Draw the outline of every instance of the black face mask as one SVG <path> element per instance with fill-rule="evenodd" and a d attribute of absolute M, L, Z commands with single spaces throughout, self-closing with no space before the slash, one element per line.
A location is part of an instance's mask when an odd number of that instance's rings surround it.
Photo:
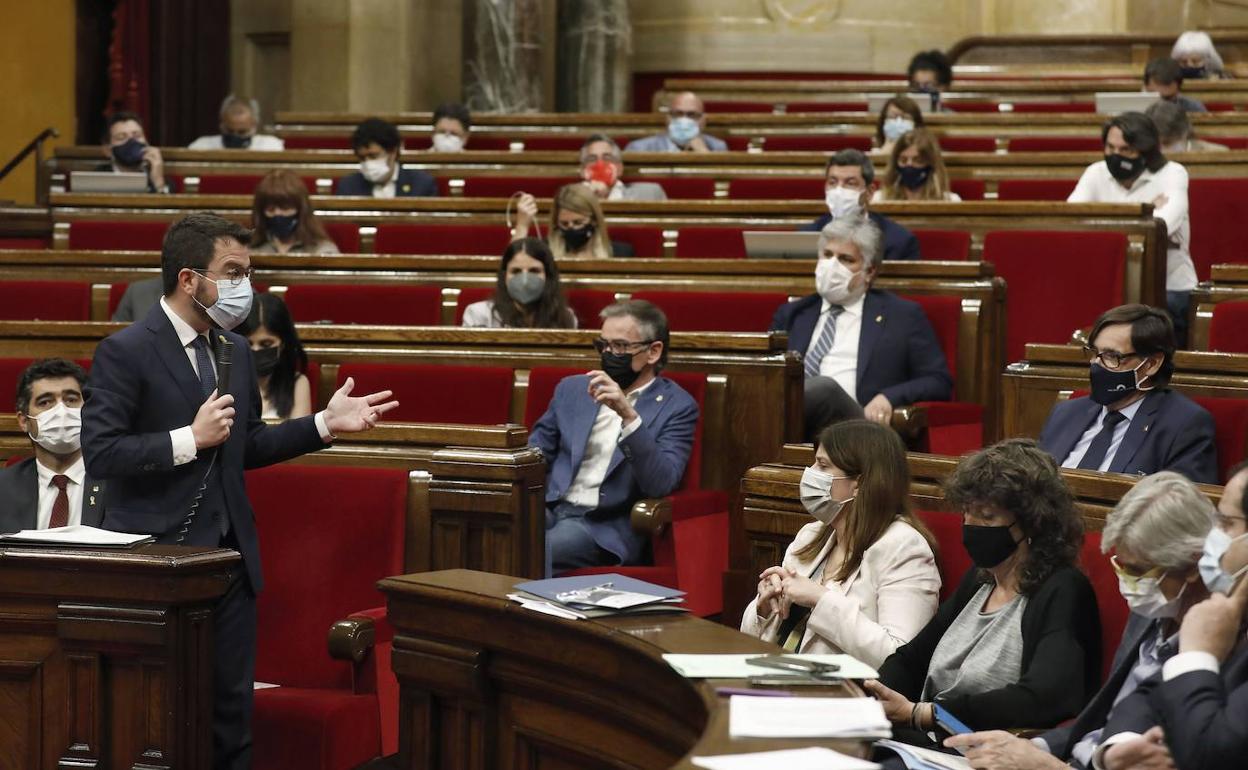
<path fill-rule="evenodd" d="M 964 547 L 974 563 L 980 568 L 987 569 L 998 565 L 1016 551 L 1018 544 L 1014 539 L 1009 526 L 983 526 L 963 524 L 962 533 Z"/>
<path fill-rule="evenodd" d="M 281 346 L 273 346 L 253 351 L 253 357 L 255 364 L 256 373 L 258 377 L 265 377 L 271 375 L 276 368 L 280 358 Z"/>
<path fill-rule="evenodd" d="M 608 375 L 622 390 L 626 390 L 640 377 L 640 372 L 632 368 L 633 355 L 623 354 L 616 354 L 609 350 L 604 350 L 601 355 L 602 371 Z"/>
<path fill-rule="evenodd" d="M 576 252 L 583 248 L 593 236 L 595 231 L 594 225 L 591 223 L 578 228 L 573 228 L 569 229 L 559 228 L 566 248 L 568 252 Z"/>
<path fill-rule="evenodd" d="M 223 147 L 229 149 L 247 149 L 250 145 L 253 138 L 249 135 L 243 135 L 225 132 L 220 135 Z"/>
<path fill-rule="evenodd" d="M 113 146 L 110 151 L 117 165 L 125 167 L 137 167 L 141 165 L 147 145 L 135 138 L 131 138 L 122 144 Z"/>
<path fill-rule="evenodd" d="M 1184 79 L 1202 79 L 1206 77 L 1207 73 L 1205 65 L 1200 67 L 1180 67 L 1181 74 Z"/>
<path fill-rule="evenodd" d="M 1131 369 L 1124 371 L 1112 371 L 1095 362 L 1090 366 L 1091 399 L 1102 406 L 1107 406 L 1135 394 L 1140 388 L 1136 378 L 1136 369 Z"/>
<path fill-rule="evenodd" d="M 1132 179 L 1139 175 L 1144 169 L 1144 158 L 1138 158 L 1130 159 L 1117 154 L 1107 154 L 1105 158 L 1108 169 L 1114 179 L 1120 182 L 1124 182 Z"/>
<path fill-rule="evenodd" d="M 932 168 L 929 164 L 928 166 L 918 166 L 898 167 L 899 179 L 901 185 L 909 189 L 914 190 L 922 188 L 930 177 Z"/>
<path fill-rule="evenodd" d="M 297 215 L 275 215 L 265 217 L 265 224 L 267 232 L 272 236 L 280 240 L 285 240 L 291 237 L 297 228 L 298 224 L 298 219 Z"/>

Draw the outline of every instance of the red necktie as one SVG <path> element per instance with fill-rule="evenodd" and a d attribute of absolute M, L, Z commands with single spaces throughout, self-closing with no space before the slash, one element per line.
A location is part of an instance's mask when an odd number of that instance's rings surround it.
<path fill-rule="evenodd" d="M 66 487 L 69 480 L 67 476 L 59 474 L 53 477 L 52 483 L 59 490 L 53 505 L 49 526 L 51 528 L 67 526 L 69 516 L 69 502 Z"/>

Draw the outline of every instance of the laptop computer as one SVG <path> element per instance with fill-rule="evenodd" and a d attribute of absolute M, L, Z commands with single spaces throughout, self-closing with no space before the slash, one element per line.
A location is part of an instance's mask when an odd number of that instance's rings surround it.
<path fill-rule="evenodd" d="M 934 94 L 923 92 L 899 93 L 876 93 L 867 95 L 868 109 L 869 114 L 876 115 L 884 109 L 884 105 L 891 99 L 897 96 L 904 96 L 909 98 L 917 104 L 922 114 L 927 115 L 933 111 Z"/>
<path fill-rule="evenodd" d="M 761 259 L 816 259 L 818 243 L 820 233 L 804 231 L 744 231 L 743 236 L 747 257 Z"/>
<path fill-rule="evenodd" d="M 70 191 L 77 193 L 148 193 L 148 179 L 146 173 L 100 171 L 71 171 L 70 176 Z"/>
<path fill-rule="evenodd" d="M 1108 115 L 1116 115 L 1126 112 L 1143 112 L 1161 97 L 1155 92 L 1096 92 L 1095 97 L 1096 113 Z"/>

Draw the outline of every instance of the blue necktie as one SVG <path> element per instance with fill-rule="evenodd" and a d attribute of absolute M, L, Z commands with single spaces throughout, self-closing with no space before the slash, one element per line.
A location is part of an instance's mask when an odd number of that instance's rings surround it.
<path fill-rule="evenodd" d="M 1109 411 L 1104 417 L 1101 430 L 1090 443 L 1084 456 L 1076 466 L 1080 469 L 1098 470 L 1104 461 L 1110 447 L 1115 429 L 1118 424 L 1127 418 L 1118 411 Z"/>
<path fill-rule="evenodd" d="M 202 335 L 198 335 L 192 343 L 195 351 L 199 380 L 205 397 L 209 396 L 217 386 L 216 378 L 211 359 L 208 340 Z"/>
<path fill-rule="evenodd" d="M 829 305 L 829 313 L 819 338 L 813 347 L 809 349 L 805 357 L 804 368 L 806 377 L 814 377 L 819 375 L 821 362 L 824 356 L 830 351 L 835 339 L 837 318 L 845 309 L 839 305 Z"/>

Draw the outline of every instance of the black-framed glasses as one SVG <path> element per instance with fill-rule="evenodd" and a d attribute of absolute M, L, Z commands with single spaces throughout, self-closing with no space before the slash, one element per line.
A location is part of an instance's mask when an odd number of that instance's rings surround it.
<path fill-rule="evenodd" d="M 1087 356 L 1101 363 L 1101 365 L 1111 369 L 1118 369 L 1127 359 L 1140 356 L 1135 352 L 1119 353 L 1115 351 L 1101 351 L 1091 345 L 1084 345 L 1083 350 Z"/>
<path fill-rule="evenodd" d="M 625 340 L 609 340 L 602 338 L 594 340 L 593 345 L 596 351 L 600 354 L 608 350 L 617 355 L 634 355 L 654 342 L 656 340 L 645 340 L 636 342 Z"/>
<path fill-rule="evenodd" d="M 244 279 L 250 279 L 254 274 L 254 269 L 250 267 L 244 268 L 232 267 L 223 272 L 207 270 L 195 270 L 193 271 L 208 278 L 208 273 L 218 273 L 224 280 L 228 280 L 233 286 L 237 286 L 241 284 Z"/>

